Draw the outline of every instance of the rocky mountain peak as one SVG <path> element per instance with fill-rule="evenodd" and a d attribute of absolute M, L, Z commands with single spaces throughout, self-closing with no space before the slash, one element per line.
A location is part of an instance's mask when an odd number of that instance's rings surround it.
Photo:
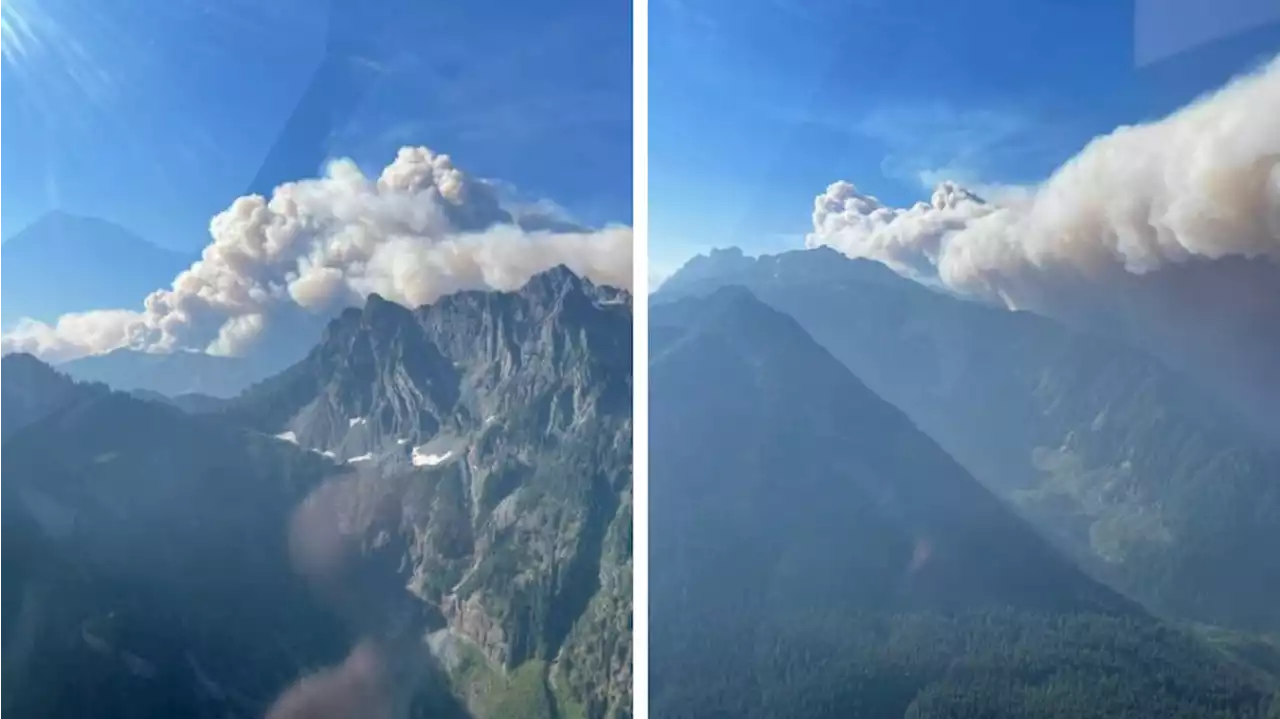
<path fill-rule="evenodd" d="M 592 285 L 591 281 L 580 276 L 564 264 L 560 264 L 534 275 L 525 286 L 526 290 L 545 286 L 556 288 L 579 288 Z"/>

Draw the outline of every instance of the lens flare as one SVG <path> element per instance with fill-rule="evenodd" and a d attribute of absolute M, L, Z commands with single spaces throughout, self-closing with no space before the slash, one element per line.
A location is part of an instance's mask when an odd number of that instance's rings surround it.
<path fill-rule="evenodd" d="M 0 54 L 3 58 L 4 65 L 16 64 L 25 52 L 26 41 L 30 36 L 30 28 L 23 16 L 19 4 L 12 0 L 5 2 L 0 2 Z"/>

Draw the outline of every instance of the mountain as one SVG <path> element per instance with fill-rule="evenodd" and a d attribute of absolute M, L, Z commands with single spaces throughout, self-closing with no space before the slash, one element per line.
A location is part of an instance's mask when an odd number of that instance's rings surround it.
<path fill-rule="evenodd" d="M 140 391 L 172 397 L 183 395 L 204 395 L 218 399 L 233 398 L 254 384 L 274 375 L 293 365 L 310 350 L 321 336 L 327 323 L 324 318 L 297 307 L 276 320 L 243 357 L 214 355 L 203 351 L 183 350 L 160 353 L 123 348 L 62 363 L 58 368 L 79 380 L 103 383 L 123 391 Z"/>
<path fill-rule="evenodd" d="M 411 311 L 372 294 L 363 309 L 348 310 L 330 324 L 320 345 L 299 364 L 239 396 L 222 414 L 231 421 L 269 432 L 400 482 L 379 481 L 379 491 L 401 492 L 402 511 L 383 517 L 370 516 L 356 530 L 369 537 L 401 532 L 396 548 L 411 594 L 444 614 L 449 627 L 433 637 L 454 676 L 466 675 L 464 694 L 493 694 L 479 688 L 520 678 L 568 716 L 624 716 L 630 711 L 631 307 L 628 294 L 589 283 L 561 266 L 535 277 L 517 293 L 463 292 Z M 437 487 L 430 512 L 418 492 L 422 486 Z M 471 705 L 480 715 L 496 715 L 495 705 L 482 700 Z"/>
<path fill-rule="evenodd" d="M 79 380 L 106 384 L 122 392 L 139 390 L 171 397 L 187 394 L 198 394 L 224 399 L 236 396 L 255 383 L 288 365 L 253 359 L 212 355 L 203 352 L 183 351 L 168 353 L 151 353 L 128 349 L 119 349 L 107 353 L 80 358 L 59 365 L 58 369 Z"/>
<path fill-rule="evenodd" d="M 177 252 L 159 247 L 110 222 L 55 211 L 47 214 L 5 241 L 0 248 L 4 261 L 3 314 L 0 321 L 7 332 L 23 316 L 51 323 L 64 313 L 107 308 L 141 308 L 143 300 L 154 290 L 168 286 L 178 274 L 199 259 L 198 255 Z M 111 267 L 111 272 L 102 272 L 103 267 Z"/>
<path fill-rule="evenodd" d="M 730 283 L 747 286 L 764 302 L 790 315 L 879 396 L 903 410 L 925 433 L 1093 574 L 1162 614 L 1272 632 L 1280 627 L 1280 566 L 1269 547 L 1280 546 L 1280 453 L 1197 384 L 1141 352 L 1105 338 L 1077 332 L 1028 312 L 1011 312 L 961 300 L 900 277 L 879 263 L 849 259 L 828 248 L 746 260 L 734 251 L 703 259 L 695 274 L 676 273 L 655 299 L 696 295 Z"/>
<path fill-rule="evenodd" d="M 731 593 L 745 585 L 756 587 L 744 602 L 778 600 L 811 583 L 828 582 L 844 607 L 957 608 L 994 604 L 1051 610 L 1087 608 L 1124 613 L 1138 608 L 1079 572 L 895 409 L 874 395 L 790 318 L 765 306 L 743 288 L 726 287 L 705 298 L 654 308 L 651 366 L 653 546 L 692 556 L 676 543 L 695 530 L 734 538 L 745 565 L 718 564 L 731 577 L 705 576 L 688 578 Z M 837 536 L 849 551 L 810 554 Z M 758 521 L 771 522 L 771 531 L 759 532 Z M 774 575 L 784 567 L 793 574 Z"/>
<path fill-rule="evenodd" d="M 4 378 L 4 399 L 0 409 L 4 438 L 69 404 L 108 391 L 105 387 L 75 381 L 50 367 L 31 355 L 23 353 L 13 353 L 0 358 L 0 373 Z"/>
<path fill-rule="evenodd" d="M 6 651 L 4 666 L 26 674 L 3 685 L 15 716 L 75 716 L 71 697 L 51 706 L 62 685 L 89 671 L 97 691 L 118 699 L 120 712 L 101 716 L 154 715 L 158 701 L 180 716 L 261 716 L 266 702 L 291 685 L 271 716 L 312 716 L 298 706 L 373 674 L 376 686 L 360 688 L 392 707 L 385 716 L 627 717 L 630 710 L 631 528 L 631 313 L 629 297 L 557 269 L 535 277 L 517 293 L 469 292 L 411 311 L 375 297 L 331 322 L 323 340 L 303 361 L 229 402 L 205 403 L 194 416 L 163 402 L 111 393 L 110 401 L 49 416 L 6 441 L 3 456 L 7 499 L 15 486 L 38 488 L 30 507 L 5 519 L 6 582 L 18 587 L 26 567 L 58 567 L 12 620 L 57 628 Z M 117 587 L 120 596 L 88 592 L 95 585 Z M 58 537 L 37 541 L 42 520 Z M 361 715 L 384 716 L 362 704 Z"/>
<path fill-rule="evenodd" d="M 139 399 L 170 405 L 190 414 L 206 414 L 215 413 L 224 408 L 230 400 L 197 393 L 178 394 L 172 397 L 146 389 L 137 389 L 129 393 Z"/>
<path fill-rule="evenodd" d="M 1091 579 L 1061 556 L 896 409 L 876 396 L 791 318 L 767 306 L 741 287 L 724 287 L 708 295 L 653 307 L 651 315 L 650 478 L 651 703 L 655 717 L 908 717 L 1262 717 L 1272 687 L 1195 638 L 1151 619 L 1138 606 Z"/>
<path fill-rule="evenodd" d="M 184 415 L 177 410 L 110 392 L 81 397 L 6 438 L 3 449 L 4 714 L 17 717 L 73 717 L 91 711 L 97 717 L 260 715 L 275 693 L 309 669 L 341 658 L 349 630 L 326 612 L 293 570 L 283 542 L 292 505 L 334 468 L 322 458 L 273 440 Z M 3 403 L 9 407 L 11 383 L 5 382 Z"/>

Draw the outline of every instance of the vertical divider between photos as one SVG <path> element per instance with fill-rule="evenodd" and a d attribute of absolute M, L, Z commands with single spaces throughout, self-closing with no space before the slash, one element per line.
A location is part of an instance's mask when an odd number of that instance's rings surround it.
<path fill-rule="evenodd" d="M 633 285 L 635 289 L 633 308 L 633 493 L 633 716 L 637 719 L 646 719 L 649 713 L 648 666 L 648 490 L 648 295 L 648 0 L 633 0 L 633 228 Z"/>

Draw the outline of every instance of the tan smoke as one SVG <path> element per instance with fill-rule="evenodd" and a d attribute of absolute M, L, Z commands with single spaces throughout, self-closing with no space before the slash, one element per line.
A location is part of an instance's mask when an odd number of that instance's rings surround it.
<path fill-rule="evenodd" d="M 3 338 L 3 351 L 27 351 L 54 362 L 124 347 L 161 352 L 187 348 L 229 355 L 245 354 L 283 312 L 301 309 L 321 316 L 376 292 L 390 300 L 415 307 L 460 289 L 516 289 L 535 273 L 563 264 L 596 282 L 630 289 L 632 274 L 632 233 L 628 226 L 591 230 L 526 217 L 516 218 L 502 208 L 493 185 L 468 177 L 445 156 L 420 147 L 402 149 L 377 178 L 366 177 L 349 159 L 332 162 L 323 177 L 281 185 L 268 197 L 241 196 L 211 221 L 211 241 L 198 261 L 176 278 L 169 289 L 158 289 L 145 299 L 141 310 L 113 309 L 66 315 L 52 325 L 26 320 Z"/>
<path fill-rule="evenodd" d="M 399 715 L 389 698 L 392 693 L 388 686 L 386 659 L 372 642 L 362 642 L 355 647 L 341 664 L 306 677 L 293 685 L 277 699 L 266 715 L 267 719 L 394 719 Z"/>
<path fill-rule="evenodd" d="M 850 256 L 877 259 L 905 275 L 941 284 L 961 294 L 1122 332 L 1179 366 L 1225 377 L 1245 393 L 1261 387 L 1275 397 L 1280 389 L 1280 177 L 1280 57 L 1160 120 L 1118 129 L 1093 141 L 1038 186 L 1008 189 L 989 201 L 948 182 L 939 187 L 929 203 L 892 209 L 846 182 L 836 182 L 816 199 L 808 246 L 828 245 Z"/>
<path fill-rule="evenodd" d="M 1167 117 L 1149 124 L 1121 128 L 1092 142 L 1041 185 L 1022 193 L 1011 193 L 999 204 L 989 203 L 955 185 L 945 182 L 928 202 L 905 209 L 890 208 L 846 182 L 835 182 L 816 200 L 809 246 L 828 245 L 852 256 L 878 259 L 907 274 L 931 275 L 964 293 L 998 299 L 1035 290 L 1023 287 L 1028 273 L 1069 271 L 1088 281 L 1117 268 L 1136 275 L 1196 257 L 1218 259 L 1229 256 L 1280 259 L 1280 121 L 1280 56 L 1259 71 L 1239 79 Z"/>
<path fill-rule="evenodd" d="M 305 676 L 285 689 L 269 709 L 266 719 L 402 719 L 409 716 L 414 695 L 440 680 L 440 668 L 421 637 L 421 628 L 404 619 L 418 615 L 417 599 L 406 590 L 402 577 L 381 567 L 368 553 L 368 544 L 380 531 L 397 531 L 406 502 L 404 478 L 383 476 L 377 470 L 349 468 L 342 476 L 334 477 L 313 489 L 294 511 L 288 526 L 288 549 L 293 569 L 307 580 L 318 598 L 360 638 L 342 663 Z"/>

